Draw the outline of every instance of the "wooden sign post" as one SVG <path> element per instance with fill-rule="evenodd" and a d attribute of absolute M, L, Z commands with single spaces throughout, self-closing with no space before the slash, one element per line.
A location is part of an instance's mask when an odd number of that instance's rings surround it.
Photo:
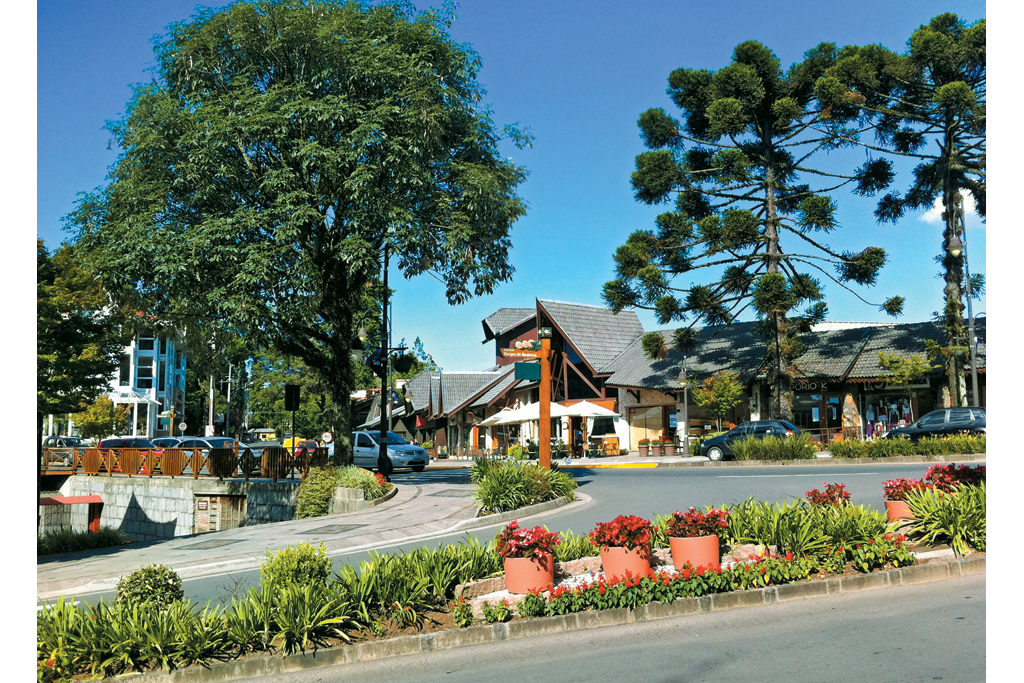
<path fill-rule="evenodd" d="M 541 369 L 539 397 L 539 463 L 542 468 L 550 469 L 551 465 L 551 368 L 550 359 L 551 327 L 540 327 L 538 331 L 538 337 L 541 342 L 541 349 L 539 353 Z"/>

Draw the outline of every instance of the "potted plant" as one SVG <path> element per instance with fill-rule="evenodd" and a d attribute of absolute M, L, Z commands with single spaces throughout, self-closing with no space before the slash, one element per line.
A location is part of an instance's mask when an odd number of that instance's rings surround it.
<path fill-rule="evenodd" d="M 664 442 L 663 447 L 663 452 L 666 457 L 672 457 L 675 455 L 677 446 L 673 440 L 669 440 Z"/>
<path fill-rule="evenodd" d="M 905 500 L 908 493 L 914 490 L 932 488 L 932 485 L 921 481 L 907 478 L 898 478 L 883 482 L 883 492 L 888 520 L 892 522 L 900 519 L 912 519 L 913 515 Z"/>
<path fill-rule="evenodd" d="M 652 525 L 650 521 L 637 516 L 620 515 L 610 522 L 599 522 L 589 535 L 589 542 L 600 549 L 603 572 L 606 578 L 612 580 L 625 577 L 627 573 L 633 576 L 641 576 L 650 573 Z"/>
<path fill-rule="evenodd" d="M 433 459 L 437 458 L 437 454 L 432 440 L 426 440 L 421 445 L 424 449 L 428 451 L 429 456 Z"/>
<path fill-rule="evenodd" d="M 662 449 L 663 443 L 660 439 L 656 439 L 651 441 L 650 445 L 651 451 L 651 455 L 655 457 L 660 457 L 662 454 Z"/>
<path fill-rule="evenodd" d="M 720 565 L 720 544 L 719 533 L 727 527 L 727 511 L 714 508 L 710 508 L 702 513 L 691 506 L 686 513 L 678 511 L 673 513 L 668 523 L 667 530 L 673 562 L 676 569 L 680 570 L 688 563 L 694 567 L 716 567 Z"/>
<path fill-rule="evenodd" d="M 512 520 L 496 537 L 496 550 L 503 559 L 507 590 L 511 593 L 522 594 L 547 588 L 554 581 L 554 548 L 562 542 L 557 532 L 551 532 L 540 526 L 530 529 L 520 528 L 517 520 Z"/>
<path fill-rule="evenodd" d="M 638 443 L 638 451 L 640 457 L 646 457 L 648 454 L 650 444 L 650 440 L 645 438 L 646 439 L 640 439 Z"/>

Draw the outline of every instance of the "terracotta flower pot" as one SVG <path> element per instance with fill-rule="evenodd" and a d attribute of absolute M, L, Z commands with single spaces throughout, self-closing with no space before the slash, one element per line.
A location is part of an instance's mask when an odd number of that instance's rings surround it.
<path fill-rule="evenodd" d="M 673 444 L 666 444 L 664 447 L 664 455 L 667 457 L 673 457 L 676 452 L 676 446 Z"/>
<path fill-rule="evenodd" d="M 607 579 L 625 578 L 627 572 L 633 577 L 646 575 L 651 570 L 651 554 L 650 545 L 629 549 L 622 547 L 614 547 L 602 546 L 601 550 L 602 570 Z"/>
<path fill-rule="evenodd" d="M 523 558 L 504 558 L 504 568 L 506 580 L 506 588 L 509 593 L 524 594 L 534 590 L 544 590 L 554 581 L 554 556 L 548 553 L 542 558 L 538 556 Z"/>
<path fill-rule="evenodd" d="M 901 519 L 913 519 L 913 515 L 907 503 L 903 501 L 885 501 L 886 510 L 888 519 L 891 522 Z"/>
<path fill-rule="evenodd" d="M 662 454 L 662 446 L 651 446 L 651 455 L 654 457 L 660 457 Z"/>
<path fill-rule="evenodd" d="M 638 450 L 640 458 L 641 457 L 647 457 L 649 452 L 649 446 L 638 446 Z"/>
<path fill-rule="evenodd" d="M 719 539 L 717 535 L 697 537 L 669 537 L 670 547 L 674 566 L 676 570 L 681 570 L 687 562 L 694 567 L 719 567 L 721 558 L 720 553 Z"/>

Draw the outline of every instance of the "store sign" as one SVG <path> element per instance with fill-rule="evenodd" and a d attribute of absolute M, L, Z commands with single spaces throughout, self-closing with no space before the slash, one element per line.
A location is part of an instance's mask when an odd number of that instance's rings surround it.
<path fill-rule="evenodd" d="M 533 359 L 540 358 L 540 350 L 518 349 L 507 349 L 503 348 L 501 351 L 503 357 L 520 358 L 528 358 Z"/>
<path fill-rule="evenodd" d="M 838 385 L 839 383 L 829 380 L 799 380 L 793 383 L 793 391 L 829 391 L 829 385 Z"/>

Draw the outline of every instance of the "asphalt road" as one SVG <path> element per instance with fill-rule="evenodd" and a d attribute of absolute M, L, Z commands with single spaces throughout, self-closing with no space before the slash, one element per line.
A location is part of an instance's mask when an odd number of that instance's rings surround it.
<path fill-rule="evenodd" d="M 787 602 L 767 606 L 693 615 L 638 624 L 479 645 L 342 666 L 316 668 L 289 674 L 258 677 L 259 683 L 303 683 L 343 681 L 387 681 L 391 683 L 477 683 L 483 681 L 548 681 L 592 683 L 598 681 L 643 681 L 647 683 L 701 683 L 767 680 L 794 683 L 934 682 L 974 683 L 986 680 L 986 576 L 982 574 L 945 581 Z"/>
<path fill-rule="evenodd" d="M 531 518 L 530 525 L 541 524 L 560 532 L 571 530 L 579 536 L 590 532 L 597 522 L 610 520 L 620 514 L 638 515 L 653 520 L 655 514 L 667 515 L 678 509 L 740 502 L 749 496 L 768 501 L 801 498 L 810 488 L 822 489 L 825 482 L 846 484 L 853 504 L 864 504 L 883 511 L 882 482 L 895 477 L 923 477 L 928 465 L 900 465 L 880 463 L 864 465 L 715 468 L 648 468 L 572 469 L 572 473 L 580 485 L 579 491 L 592 498 L 590 503 L 562 508 Z M 199 603 L 229 601 L 232 595 L 239 596 L 259 581 L 258 569 L 215 576 L 200 577 L 183 581 L 185 597 Z M 396 484 L 413 484 L 427 481 L 468 484 L 468 470 L 449 469 L 395 475 Z M 408 544 L 400 544 L 377 552 L 398 552 L 424 546 L 435 547 L 462 541 L 468 535 L 464 532 Z M 345 564 L 354 565 L 369 559 L 369 552 L 363 552 L 334 556 L 335 567 Z M 492 541 L 501 525 L 471 530 L 470 534 L 480 542 Z M 102 596 L 108 603 L 114 597 L 112 592 L 79 597 L 92 604 Z"/>

